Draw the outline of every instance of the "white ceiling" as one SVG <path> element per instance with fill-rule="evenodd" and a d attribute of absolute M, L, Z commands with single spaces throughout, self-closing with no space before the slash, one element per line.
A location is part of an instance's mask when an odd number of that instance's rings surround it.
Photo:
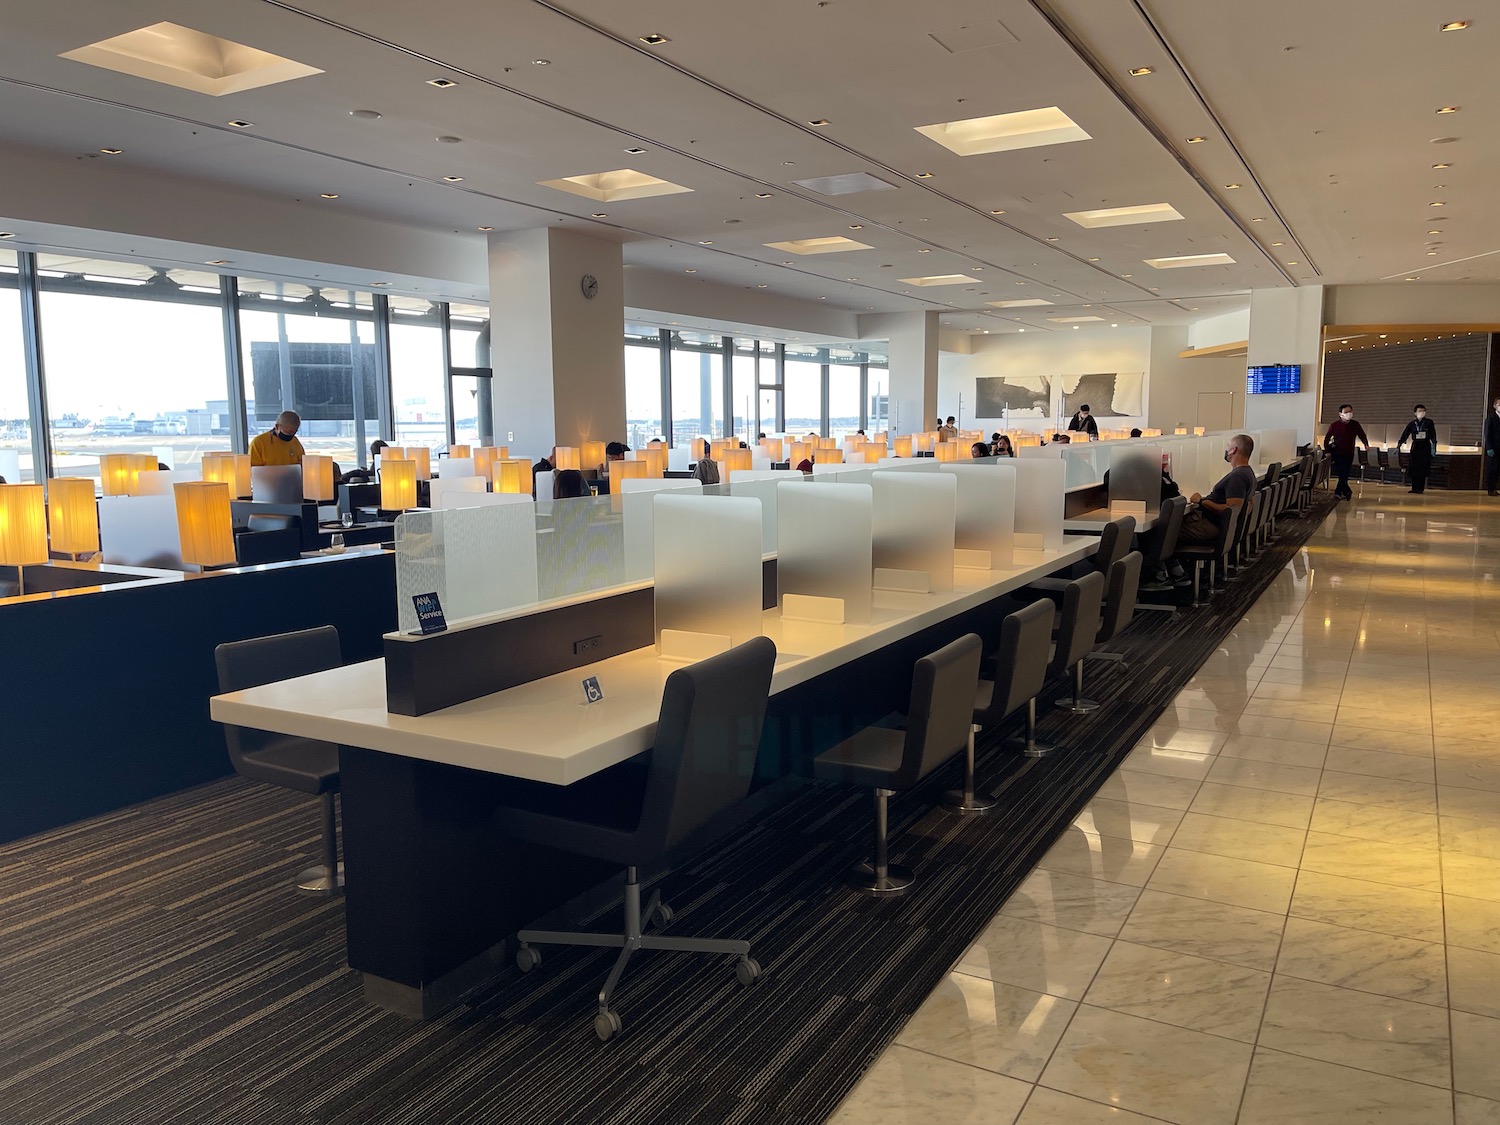
<path fill-rule="evenodd" d="M 0 145 L 75 155 L 307 201 L 306 216 L 355 214 L 448 234 L 556 223 L 622 240 L 627 263 L 860 312 L 942 309 L 951 328 L 1062 331 L 1048 317 L 1094 311 L 1116 323 L 1180 323 L 1245 307 L 1248 289 L 1302 283 L 1373 281 L 1413 271 L 1443 281 L 1500 279 L 1500 215 L 1480 193 L 1498 180 L 1494 20 L 1440 35 L 1438 22 L 1474 15 L 1453 3 L 1365 0 L 1347 20 L 1311 17 L 1306 2 L 1205 3 L 1197 0 L 765 0 L 752 4 L 593 0 L 453 0 L 439 8 L 348 0 L 74 0 L 66 5 L 0 0 Z M 61 52 L 166 19 L 318 66 L 325 73 L 218 99 L 58 58 Z M 961 158 L 914 131 L 917 125 L 1059 105 L 1092 140 Z M 538 181 L 626 167 L 691 187 L 692 193 L 601 204 L 538 185 Z M 1078 228 L 1064 211 L 1168 202 L 1186 219 L 1140 227 Z M 864 171 L 897 189 L 823 198 L 791 181 Z M 763 243 L 835 235 L 855 237 L 872 250 L 794 258 Z M 1235 265 L 1156 271 L 1144 258 L 1227 252 Z M 971 273 L 974 285 L 916 289 L 898 278 Z M 1041 297 L 1053 306 L 996 311 L 986 301 Z M 253 254 L 228 228 L 221 256 Z M 472 298 L 472 279 L 451 279 L 454 294 Z M 26 215 L 5 216 L 27 243 Z M 671 42 L 647 47 L 636 37 L 655 32 Z M 459 82 L 447 91 L 426 85 L 435 76 Z"/>

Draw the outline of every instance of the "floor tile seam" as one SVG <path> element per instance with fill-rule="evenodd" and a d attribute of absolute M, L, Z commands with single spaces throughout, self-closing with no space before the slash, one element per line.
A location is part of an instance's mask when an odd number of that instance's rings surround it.
<path fill-rule="evenodd" d="M 1242 784 L 1236 782 L 1218 781 L 1205 781 L 1204 784 L 1212 784 L 1239 789 L 1244 789 L 1254 792 L 1264 792 L 1275 793 L 1286 796 L 1300 797 L 1305 799 L 1316 800 L 1318 794 L 1303 794 Z M 1233 760 L 1258 761 L 1257 759 L 1235 759 Z M 1235 819 L 1244 820 L 1244 817 L 1231 817 L 1227 819 Z M 1221 814 L 1204 814 L 1208 815 L 1223 815 Z M 1268 765 L 1277 763 L 1264 763 Z M 1286 826 L 1282 827 L 1296 827 L 1294 826 Z"/>
<path fill-rule="evenodd" d="M 877 1064 L 894 1048 L 899 1047 L 931 1058 L 966 1067 L 987 1075 L 1000 1077 L 1034 1087 L 1037 1083 L 1033 1080 L 1029 1080 L 960 1059 L 927 1048 L 915 1046 L 901 1041 L 899 1032 L 897 1037 L 890 1042 L 870 1063 L 860 1076 L 859 1082 L 850 1090 L 851 1094 L 865 1078 L 869 1076 Z"/>
<path fill-rule="evenodd" d="M 1221 1041 L 1253 1049 L 1253 1043 L 1248 1040 L 1234 1038 L 1230 1036 L 1174 1023 L 1148 1015 L 1143 1015 L 1133 1011 L 1125 1011 L 1096 1003 L 1087 1003 L 1079 1000 L 1075 1016 L 1086 1008 L 1091 1008 L 1097 1011 L 1111 1013 L 1142 1020 L 1164 1027 L 1191 1034 L 1205 1035 Z M 1248 966 L 1237 966 L 1243 969 Z M 1230 963 L 1220 962 L 1226 965 Z"/>
<path fill-rule="evenodd" d="M 1246 861 L 1279 867 L 1295 871 L 1301 871 L 1301 857 L 1304 850 L 1309 829 L 1298 829 L 1292 826 L 1276 825 L 1262 825 L 1266 827 L 1284 828 L 1302 834 L 1302 843 L 1299 853 L 1298 863 L 1294 865 L 1259 859 Z M 1219 856 L 1220 858 L 1243 859 L 1243 857 L 1225 855 L 1221 853 L 1203 851 L 1186 845 L 1167 845 L 1180 847 L 1181 849 L 1199 854 Z M 1219 816 L 1218 814 L 1198 813 L 1196 815 L 1239 823 L 1257 823 L 1236 818 Z"/>
<path fill-rule="evenodd" d="M 1160 1122 L 1164 1125 L 1175 1125 L 1170 1120 L 1127 1107 L 1106 1102 L 1101 1102 L 1096 1099 L 1071 1091 L 1048 1085 L 1039 1080 L 1035 1085 L 1036 1088 L 1045 1089 L 1113 1110 L 1131 1113 L 1145 1120 L 1153 1122 Z M 1028 1097 L 1028 1107 L 1030 1101 Z"/>
<path fill-rule="evenodd" d="M 1393 1080 L 1409 1083 L 1431 1089 L 1453 1092 L 1452 1085 L 1442 1086 L 1430 1082 L 1356 1065 L 1346 1062 L 1337 1062 L 1311 1055 L 1306 1055 L 1296 1051 L 1266 1045 L 1263 1049 L 1277 1053 L 1374 1075 Z M 1449 1041 L 1450 1073 L 1452 1052 L 1450 1035 Z"/>
<path fill-rule="evenodd" d="M 1276 954 L 1271 963 L 1270 979 L 1263 999 L 1261 1016 L 1256 1025 L 1256 1029 L 1251 1051 L 1250 1063 L 1247 1069 L 1235 1117 L 1236 1123 L 1243 1112 L 1245 1099 L 1248 1094 L 1250 1075 L 1254 1068 L 1256 1054 L 1261 1050 L 1260 1039 L 1265 1026 L 1271 992 L 1275 979 L 1275 970 L 1279 962 L 1285 943 L 1286 923 L 1291 917 L 1289 912 L 1285 919 L 1277 940 L 1278 944 Z M 1295 896 L 1295 882 L 1292 895 Z M 1288 905 L 1289 911 L 1291 903 L 1289 899 Z"/>
<path fill-rule="evenodd" d="M 1425 1008 L 1448 1010 L 1451 1006 L 1446 999 L 1440 1003 L 1436 1003 L 1374 991 L 1370 989 L 1335 983 L 1284 971 L 1280 967 L 1280 950 L 1276 966 L 1272 971 L 1273 976 L 1281 976 L 1291 979 L 1357 993 L 1385 1000 L 1396 1000 L 1420 1005 Z M 1422 942 L 1427 945 L 1441 945 L 1444 943 Z M 1374 931 L 1361 930 L 1360 933 L 1374 933 Z M 1410 941 L 1421 941 L 1421 939 L 1405 938 Z M 1400 935 L 1378 935 L 1389 937 L 1397 937 Z M 1446 980 L 1446 955 L 1445 957 L 1445 982 Z M 1445 984 L 1445 998 L 1448 992 Z M 1323 923 L 1329 925 L 1337 925 L 1333 923 Z M 1313 921 L 1299 918 L 1302 921 Z"/>

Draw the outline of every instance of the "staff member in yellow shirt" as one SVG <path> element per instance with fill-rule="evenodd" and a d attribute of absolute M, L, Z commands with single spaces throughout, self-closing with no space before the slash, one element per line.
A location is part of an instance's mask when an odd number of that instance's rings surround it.
<path fill-rule="evenodd" d="M 275 466 L 301 464 L 305 452 L 296 435 L 300 426 L 300 417 L 296 412 L 288 410 L 281 413 L 269 431 L 260 434 L 251 440 L 249 450 L 252 466 Z"/>

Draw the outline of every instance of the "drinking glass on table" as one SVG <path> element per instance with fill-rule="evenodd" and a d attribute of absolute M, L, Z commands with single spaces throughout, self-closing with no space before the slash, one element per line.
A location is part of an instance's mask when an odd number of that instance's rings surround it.
<path fill-rule="evenodd" d="M 332 533 L 330 541 L 331 547 L 334 551 L 342 551 L 345 546 L 344 536 L 341 531 Z"/>
<path fill-rule="evenodd" d="M 340 524 L 345 529 L 351 528 L 354 524 L 354 516 L 352 512 L 344 512 L 340 514 Z"/>

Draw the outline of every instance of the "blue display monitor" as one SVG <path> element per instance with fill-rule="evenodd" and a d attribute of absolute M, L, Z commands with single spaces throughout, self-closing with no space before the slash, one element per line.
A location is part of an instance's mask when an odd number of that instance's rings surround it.
<path fill-rule="evenodd" d="M 1265 394 L 1296 393 L 1300 392 L 1300 365 L 1270 365 L 1250 366 L 1247 370 L 1247 394 Z"/>

